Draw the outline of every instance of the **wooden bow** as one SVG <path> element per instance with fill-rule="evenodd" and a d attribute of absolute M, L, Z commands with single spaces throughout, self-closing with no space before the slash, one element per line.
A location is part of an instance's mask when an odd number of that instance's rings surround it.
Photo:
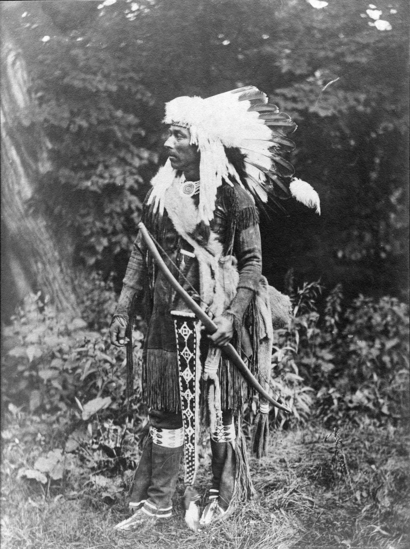
<path fill-rule="evenodd" d="M 141 221 L 138 225 L 145 242 L 157 265 L 171 285 L 180 296 L 189 308 L 203 324 L 203 325 L 211 335 L 217 331 L 217 326 L 191 297 L 175 278 L 164 261 L 157 249 L 147 229 Z M 265 399 L 274 406 L 290 414 L 290 410 L 272 398 L 265 390 L 249 370 L 233 346 L 230 343 L 221 347 L 222 350 L 236 367 L 246 381 Z"/>

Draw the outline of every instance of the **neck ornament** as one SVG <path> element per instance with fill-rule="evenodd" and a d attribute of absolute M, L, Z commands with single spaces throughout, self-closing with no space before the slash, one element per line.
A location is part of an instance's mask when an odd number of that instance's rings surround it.
<path fill-rule="evenodd" d="M 199 193 L 200 185 L 200 181 L 184 181 L 186 180 L 182 181 L 180 185 L 179 190 L 182 196 L 186 196 L 191 197 Z"/>

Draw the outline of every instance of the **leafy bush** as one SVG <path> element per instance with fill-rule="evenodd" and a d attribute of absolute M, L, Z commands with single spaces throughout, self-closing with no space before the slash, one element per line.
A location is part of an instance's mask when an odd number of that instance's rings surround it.
<path fill-rule="evenodd" d="M 394 298 L 384 297 L 378 300 L 362 296 L 357 297 L 351 304 L 344 304 L 341 286 L 337 285 L 319 305 L 322 287 L 317 283 L 307 283 L 292 296 L 295 316 L 289 329 L 276 332 L 276 351 L 273 357 L 274 363 L 272 385 L 286 401 L 292 402 L 296 421 L 305 421 L 313 409 L 314 401 L 310 389 L 315 390 L 315 412 L 326 423 L 342 422 L 348 417 L 359 424 L 369 420 L 384 421 L 388 419 L 395 421 L 408 414 L 409 352 L 408 327 L 408 307 Z"/>
<path fill-rule="evenodd" d="M 98 398 L 110 398 L 110 410 L 119 410 L 124 406 L 125 396 L 125 351 L 114 347 L 109 344 L 107 325 L 98 332 L 89 330 L 86 322 L 80 318 L 71 319 L 59 314 L 47 303 L 41 303 L 38 295 L 29 298 L 12 319 L 12 324 L 3 329 L 3 404 L 10 402 L 19 406 L 27 406 L 32 413 L 38 410 L 49 412 L 77 407 L 76 400 L 82 403 Z M 134 345 L 137 366 L 143 335 L 136 331 Z M 91 306 L 88 312 L 91 319 L 95 322 Z M 135 377 L 138 382 L 138 369 Z"/>
<path fill-rule="evenodd" d="M 16 480 L 25 479 L 35 488 L 39 488 L 47 495 L 64 492 L 69 488 L 69 494 L 75 495 L 85 492 L 95 492 L 103 501 L 111 502 L 119 496 L 130 483 L 140 452 L 138 441 L 142 436 L 144 426 L 136 413 L 132 421 L 125 423 L 121 428 L 113 425 L 112 420 L 104 420 L 99 417 L 106 412 L 99 413 L 96 406 L 92 419 L 77 421 L 74 429 L 66 413 L 60 412 L 56 414 L 30 414 L 9 403 L 6 415 L 7 425 L 2 433 L 3 445 L 2 471 L 6 478 L 13 476 Z M 67 437 L 67 432 L 71 429 L 71 434 Z"/>
<path fill-rule="evenodd" d="M 342 333 L 343 346 L 340 350 L 340 364 L 336 378 L 336 388 L 349 386 L 350 392 L 345 395 L 345 404 L 348 410 L 362 410 L 381 419 L 384 417 L 399 418 L 408 413 L 409 353 L 409 328 L 408 307 L 394 298 L 384 297 L 377 301 L 362 295 L 355 299 L 344 315 L 345 327 Z"/>
<path fill-rule="evenodd" d="M 72 319 L 57 313 L 49 303 L 41 301 L 40 294 L 30 296 L 12 318 L 12 324 L 3 329 L 3 367 L 2 400 L 5 416 L 12 417 L 11 423 L 7 422 L 6 439 L 12 439 L 11 424 L 27 423 L 29 437 L 34 428 L 40 439 L 31 440 L 30 457 L 24 456 L 20 443 L 8 447 L 15 457 L 18 477 L 36 481 L 45 486 L 59 486 L 68 480 L 71 486 L 80 488 L 86 483 L 91 484 L 104 498 L 113 499 L 115 494 L 123 491 L 122 480 L 115 477 L 119 471 L 123 471 L 125 481 L 129 481 L 139 456 L 138 442 L 142 437 L 146 421 L 146 409 L 142 403 L 138 385 L 140 378 L 140 355 L 142 336 L 137 330 L 133 331 L 135 372 L 133 397 L 127 402 L 126 394 L 125 351 L 110 345 L 108 337 L 108 315 L 114 299 L 114 293 L 95 276 L 90 278 L 88 285 L 82 283 L 85 316 L 91 324 L 99 328 L 99 332 L 90 330 L 82 318 Z M 49 423 L 53 423 L 53 440 L 45 443 L 33 422 Z M 25 431 L 23 425 L 18 425 L 18 429 Z"/>
<path fill-rule="evenodd" d="M 104 280 L 102 274 L 93 272 L 80 271 L 76 273 L 78 293 L 78 302 L 82 313 L 82 317 L 87 324 L 87 326 L 93 330 L 104 330 L 111 318 L 115 310 L 117 299 L 114 289 L 114 285 L 111 279 Z"/>
<path fill-rule="evenodd" d="M 311 378 L 305 374 L 304 362 L 310 363 L 317 359 L 319 348 L 314 339 L 318 334 L 317 324 L 319 317 L 317 310 L 316 302 L 321 291 L 321 286 L 317 283 L 308 283 L 295 292 L 291 289 L 294 316 L 288 329 L 282 329 L 274 331 L 274 352 L 272 358 L 272 378 L 270 384 L 274 392 L 292 411 L 292 416 L 286 415 L 275 410 L 275 423 L 285 427 L 298 423 L 305 423 L 313 412 L 314 398 L 314 389 L 310 386 Z"/>

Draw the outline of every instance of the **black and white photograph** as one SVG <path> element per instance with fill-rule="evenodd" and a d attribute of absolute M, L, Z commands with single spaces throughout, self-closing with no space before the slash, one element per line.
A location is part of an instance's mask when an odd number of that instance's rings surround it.
<path fill-rule="evenodd" d="M 36 1 L 0 1 L 1 50 L 1 549 L 407 549 L 410 545 L 409 230 L 409 0 L 241 0 L 40 0 Z"/>

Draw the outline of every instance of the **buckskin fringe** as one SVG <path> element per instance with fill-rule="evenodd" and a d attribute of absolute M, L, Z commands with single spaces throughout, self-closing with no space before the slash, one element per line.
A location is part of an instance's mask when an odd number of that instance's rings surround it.
<path fill-rule="evenodd" d="M 142 376 L 143 392 L 143 400 L 151 407 L 158 410 L 166 409 L 171 412 L 180 413 L 180 401 L 177 357 L 176 352 L 174 352 L 157 349 L 148 351 L 143 364 Z"/>
<path fill-rule="evenodd" d="M 237 219 L 237 230 L 244 230 L 254 225 L 259 224 L 259 214 L 258 209 L 254 206 L 249 206 L 244 208 L 238 212 Z"/>
<path fill-rule="evenodd" d="M 238 185 L 224 184 L 220 189 L 222 200 L 226 208 L 231 214 L 232 223 L 227 227 L 226 238 L 224 249 L 224 253 L 228 254 L 232 253 L 235 235 L 237 230 L 245 230 L 251 226 L 259 223 L 259 212 L 256 206 L 248 206 L 242 209 L 239 209 Z"/>

